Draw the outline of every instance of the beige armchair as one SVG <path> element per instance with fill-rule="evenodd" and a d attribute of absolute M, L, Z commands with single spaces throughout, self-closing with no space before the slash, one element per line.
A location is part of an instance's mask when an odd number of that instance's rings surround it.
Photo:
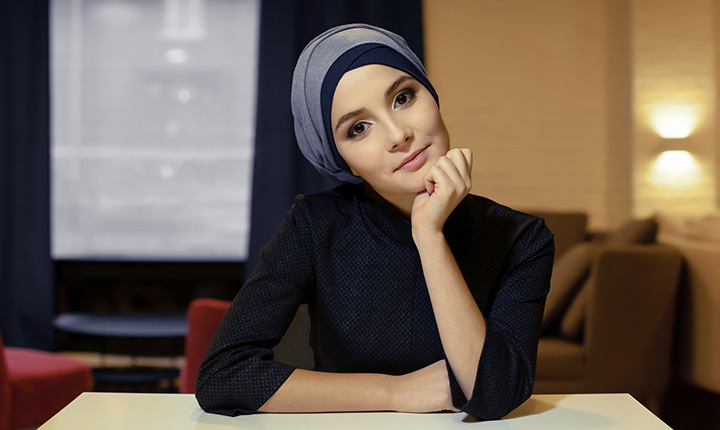
<path fill-rule="evenodd" d="M 703 222 L 695 222 L 685 231 L 666 231 L 660 235 L 659 241 L 675 247 L 683 254 L 686 264 L 685 275 L 681 283 L 680 304 L 678 311 L 678 339 L 676 359 L 676 370 L 681 379 L 698 387 L 720 395 L 720 218 Z"/>
<path fill-rule="evenodd" d="M 683 260 L 680 252 L 673 247 L 654 243 L 657 226 L 653 219 L 630 222 L 619 231 L 609 234 L 604 242 L 578 243 L 556 258 L 551 289 L 546 308 L 538 353 L 535 393 L 573 393 L 628 392 L 656 413 L 669 380 L 673 346 L 677 289 Z M 545 218 L 553 231 L 552 215 Z"/>

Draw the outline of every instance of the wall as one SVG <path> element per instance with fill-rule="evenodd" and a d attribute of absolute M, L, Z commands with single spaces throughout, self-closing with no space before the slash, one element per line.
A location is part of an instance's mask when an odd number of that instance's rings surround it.
<path fill-rule="evenodd" d="M 614 228 L 633 216 L 644 216 L 660 210 L 674 214 L 709 212 L 716 207 L 715 199 L 717 155 L 713 153 L 714 138 L 714 74 L 715 48 L 712 0 L 677 2 L 670 0 L 507 0 L 425 0 L 426 58 L 428 72 L 440 95 L 442 111 L 455 146 L 469 146 L 474 150 L 473 191 L 519 209 L 578 210 L 588 212 L 592 229 Z M 652 182 L 660 139 L 649 123 L 646 110 L 651 101 L 658 100 L 668 86 L 679 85 L 679 92 L 685 94 L 688 82 L 697 99 L 702 99 L 704 118 L 693 137 L 702 169 L 702 180 L 679 192 L 667 186 L 667 172 L 661 172 L 660 186 Z M 669 39 L 673 49 L 665 51 Z"/>
<path fill-rule="evenodd" d="M 450 130 L 454 146 L 471 146 L 475 154 L 473 191 L 514 207 L 529 209 L 587 211 L 593 227 L 604 227 L 611 223 L 609 212 L 609 184 L 608 123 L 609 102 L 607 8 L 603 0 L 493 1 L 425 0 L 427 69 L 441 96 L 441 110 Z M 626 202 L 618 211 L 629 217 L 629 208 Z M 626 185 L 624 195 L 630 195 Z"/>
<path fill-rule="evenodd" d="M 713 0 L 634 0 L 632 15 L 633 37 L 633 88 L 635 124 L 634 147 L 634 211 L 639 215 L 647 215 L 659 211 L 678 216 L 696 216 L 711 212 L 716 208 L 715 152 L 717 147 L 715 132 L 716 69 L 717 47 L 715 40 L 715 5 Z M 660 120 L 666 125 L 677 122 L 680 127 L 687 123 L 690 134 L 685 141 L 664 140 L 658 136 L 661 131 Z M 662 153 L 666 149 L 688 149 L 690 153 Z"/>

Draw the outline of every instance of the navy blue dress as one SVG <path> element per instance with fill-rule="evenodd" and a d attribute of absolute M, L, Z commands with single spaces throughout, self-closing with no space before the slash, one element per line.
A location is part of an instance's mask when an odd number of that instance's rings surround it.
<path fill-rule="evenodd" d="M 208 412 L 232 415 L 255 413 L 286 380 L 295 368 L 273 361 L 272 347 L 280 341 L 300 304 L 307 302 L 312 323 L 311 344 L 314 350 L 316 370 L 328 372 L 354 372 L 396 374 L 412 372 L 445 358 L 416 246 L 412 240 L 411 224 L 384 200 L 367 192 L 362 185 L 344 185 L 325 193 L 298 197 L 282 225 L 262 252 L 260 262 L 234 300 L 210 344 L 198 376 L 196 394 L 199 404 Z M 517 407 L 532 394 L 539 331 L 545 299 L 548 292 L 554 251 L 553 236 L 542 219 L 524 214 L 475 195 L 468 195 L 451 214 L 444 227 L 445 236 L 472 294 L 487 322 L 487 331 L 471 399 L 466 399 L 448 365 L 454 407 L 480 419 L 498 419 Z"/>

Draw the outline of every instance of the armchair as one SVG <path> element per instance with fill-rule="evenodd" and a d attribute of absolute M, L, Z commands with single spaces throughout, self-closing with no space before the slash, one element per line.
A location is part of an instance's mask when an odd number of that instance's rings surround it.
<path fill-rule="evenodd" d="M 227 301 L 208 298 L 198 298 L 191 302 L 188 309 L 188 329 L 185 346 L 185 364 L 180 372 L 179 392 L 184 393 L 194 393 L 198 374 L 203 358 L 215 332 L 231 303 Z M 303 368 L 312 368 L 314 364 L 313 353 L 309 343 L 310 323 L 306 305 L 302 305 L 299 309 L 286 334 L 274 349 L 276 360 Z"/>
<path fill-rule="evenodd" d="M 671 246 L 654 243 L 657 225 L 653 219 L 630 222 L 617 232 L 609 234 L 605 242 L 578 243 L 556 260 L 550 294 L 546 306 L 538 352 L 535 393 L 573 393 L 628 392 L 657 413 L 670 377 L 675 318 L 677 291 L 683 260 L 679 251 Z"/>
<path fill-rule="evenodd" d="M 7 430 L 40 425 L 58 412 L 83 392 L 91 389 L 93 384 L 91 368 L 84 363 L 53 353 L 23 348 L 5 347 L 0 336 L 0 430 Z"/>
<path fill-rule="evenodd" d="M 187 315 L 188 319 L 188 329 L 185 342 L 185 365 L 180 369 L 179 393 L 194 393 L 198 373 L 205 353 L 217 328 L 230 305 L 229 301 L 206 298 L 200 298 L 192 301 L 189 306 Z"/>

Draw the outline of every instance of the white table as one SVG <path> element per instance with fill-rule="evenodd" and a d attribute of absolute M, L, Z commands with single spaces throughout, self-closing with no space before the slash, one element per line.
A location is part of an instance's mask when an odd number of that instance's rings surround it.
<path fill-rule="evenodd" d="M 554 430 L 613 429 L 666 429 L 670 428 L 628 394 L 536 395 L 502 420 L 478 422 L 461 413 L 415 414 L 385 412 L 361 413 L 291 414 L 257 414 L 232 418 L 203 412 L 192 394 L 84 393 L 38 429 L 41 430 L 125 429 L 142 430 L 167 430 L 278 429 L 310 429 L 314 430 L 333 429 L 347 429 L 436 430 L 461 428 L 472 429 L 550 429 Z"/>

